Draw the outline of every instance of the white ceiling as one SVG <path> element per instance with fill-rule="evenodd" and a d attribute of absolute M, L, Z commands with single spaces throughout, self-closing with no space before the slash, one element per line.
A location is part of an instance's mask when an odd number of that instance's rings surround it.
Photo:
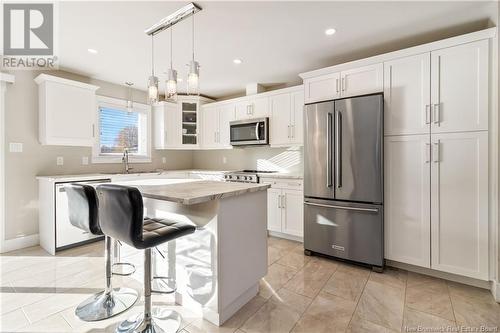
<path fill-rule="evenodd" d="M 196 57 L 201 65 L 201 93 L 215 98 L 243 93 L 247 83 L 256 82 L 268 85 L 299 82 L 298 73 L 459 34 L 488 27 L 488 17 L 496 15 L 496 3 L 492 2 L 196 2 L 204 8 L 195 17 L 195 39 Z M 145 89 L 147 78 L 151 70 L 151 39 L 143 33 L 144 29 L 186 4 L 186 2 L 59 2 L 59 28 L 60 68 L 110 82 L 122 84 L 126 81 L 134 81 L 136 88 Z M 189 61 L 191 52 L 191 20 L 174 25 L 174 66 L 184 78 L 187 71 L 185 64 Z M 169 31 L 155 36 L 155 58 L 157 72 L 162 80 L 169 63 Z M 325 36 L 324 29 L 334 27 L 338 32 L 332 36 Z M 232 64 L 235 57 L 244 60 L 241 65 Z M 99 50 L 97 55 L 87 53 L 88 48 Z M 185 90 L 185 78 L 179 90 Z"/>

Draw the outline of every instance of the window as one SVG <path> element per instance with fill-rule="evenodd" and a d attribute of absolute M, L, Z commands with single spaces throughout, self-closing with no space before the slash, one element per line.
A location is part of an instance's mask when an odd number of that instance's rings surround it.
<path fill-rule="evenodd" d="M 151 162 L 150 136 L 150 111 L 149 106 L 141 104 L 134 103 L 134 109 L 130 112 L 126 109 L 124 100 L 115 99 L 106 97 L 98 97 L 97 120 L 96 120 L 98 131 L 93 151 L 93 162 L 100 163 L 120 163 L 125 148 L 129 150 L 129 158 L 131 162 Z"/>

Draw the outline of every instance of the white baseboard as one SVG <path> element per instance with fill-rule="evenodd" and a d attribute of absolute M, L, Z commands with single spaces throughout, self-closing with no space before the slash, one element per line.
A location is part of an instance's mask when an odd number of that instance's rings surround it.
<path fill-rule="evenodd" d="M 272 231 L 268 231 L 268 235 L 270 236 L 287 239 L 290 240 L 299 242 L 303 243 L 303 238 L 301 237 L 291 235 L 279 232 Z"/>
<path fill-rule="evenodd" d="M 492 281 L 491 284 L 491 292 L 496 302 L 500 303 L 500 282 L 494 281 Z"/>
<path fill-rule="evenodd" d="M 0 249 L 0 253 L 4 253 L 24 248 L 34 246 L 39 244 L 39 235 L 37 234 L 33 234 L 35 235 L 30 235 L 16 238 L 7 240 L 4 240 L 1 248 Z"/>

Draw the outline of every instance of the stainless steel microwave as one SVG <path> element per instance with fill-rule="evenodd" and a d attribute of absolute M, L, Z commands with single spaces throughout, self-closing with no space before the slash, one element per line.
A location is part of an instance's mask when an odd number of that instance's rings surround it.
<path fill-rule="evenodd" d="M 268 117 L 264 118 L 249 119 L 234 121 L 230 122 L 230 141 L 231 145 L 236 146 L 259 145 L 269 145 L 269 132 Z"/>

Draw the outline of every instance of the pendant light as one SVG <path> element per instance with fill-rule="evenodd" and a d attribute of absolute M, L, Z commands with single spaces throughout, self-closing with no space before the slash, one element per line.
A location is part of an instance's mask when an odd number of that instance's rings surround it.
<path fill-rule="evenodd" d="M 173 69 L 173 63 L 172 65 L 173 59 L 173 27 L 171 27 L 170 30 L 171 34 L 170 35 L 170 68 L 167 73 L 167 77 L 165 95 L 165 99 L 168 100 L 174 100 L 174 102 L 177 98 L 177 71 Z"/>
<path fill-rule="evenodd" d="M 133 93 L 132 89 L 133 83 L 131 82 L 125 82 L 125 86 L 126 84 L 128 86 L 127 93 L 127 99 L 126 104 L 127 112 L 131 113 L 133 110 Z"/>
<path fill-rule="evenodd" d="M 154 35 L 151 36 L 152 46 L 151 50 L 152 54 L 152 73 L 148 80 L 148 99 L 150 104 L 154 104 L 158 102 L 159 95 L 158 84 L 158 79 L 159 78 L 154 75 Z"/>
<path fill-rule="evenodd" d="M 189 67 L 188 75 L 187 80 L 187 95 L 199 95 L 199 63 L 195 60 L 194 49 L 194 14 L 192 17 L 192 59 L 188 65 Z"/>

